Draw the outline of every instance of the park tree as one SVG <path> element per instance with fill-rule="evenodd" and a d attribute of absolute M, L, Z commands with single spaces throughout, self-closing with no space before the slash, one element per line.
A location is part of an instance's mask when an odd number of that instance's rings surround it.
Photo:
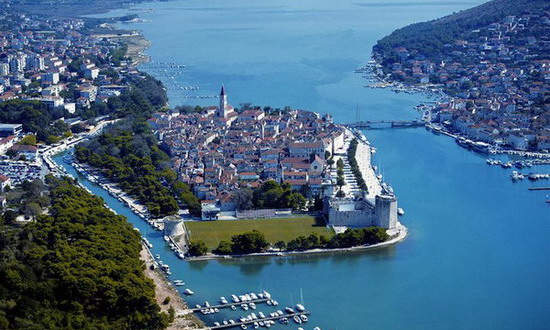
<path fill-rule="evenodd" d="M 208 250 L 208 249 L 204 241 L 200 240 L 196 240 L 198 241 L 191 241 L 189 245 L 188 253 L 192 256 L 201 256 L 206 254 Z"/>
<path fill-rule="evenodd" d="M 232 248 L 233 253 L 240 254 L 245 254 L 263 252 L 268 248 L 269 244 L 266 239 L 263 233 L 262 233 L 257 230 L 253 230 L 253 231 L 238 235 L 231 236 Z"/>

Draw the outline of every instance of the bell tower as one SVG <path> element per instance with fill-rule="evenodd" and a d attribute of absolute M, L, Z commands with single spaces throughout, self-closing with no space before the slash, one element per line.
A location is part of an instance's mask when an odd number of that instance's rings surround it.
<path fill-rule="evenodd" d="M 219 99 L 219 103 L 218 116 L 224 118 L 228 117 L 227 116 L 227 95 L 224 86 L 222 85 L 220 94 Z"/>

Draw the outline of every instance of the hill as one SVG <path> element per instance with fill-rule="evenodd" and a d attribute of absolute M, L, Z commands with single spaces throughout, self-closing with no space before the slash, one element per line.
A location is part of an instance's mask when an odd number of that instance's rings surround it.
<path fill-rule="evenodd" d="M 423 54 L 428 58 L 433 58 L 445 52 L 444 45 L 453 41 L 461 38 L 470 31 L 499 21 L 510 15 L 520 15 L 526 12 L 534 12 L 547 10 L 550 6 L 548 1 L 542 0 L 493 0 L 473 8 L 430 21 L 412 24 L 397 30 L 380 40 L 373 48 L 374 52 L 385 58 L 394 48 L 402 46 L 411 51 L 416 51 Z"/>

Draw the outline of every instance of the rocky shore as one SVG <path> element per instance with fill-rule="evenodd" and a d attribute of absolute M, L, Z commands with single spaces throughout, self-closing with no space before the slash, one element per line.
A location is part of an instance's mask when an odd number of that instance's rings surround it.
<path fill-rule="evenodd" d="M 170 284 L 161 271 L 157 268 L 151 270 L 151 266 L 156 265 L 153 257 L 146 246 L 143 246 L 141 253 L 141 258 L 145 264 L 145 268 L 144 272 L 146 276 L 153 280 L 155 284 L 155 297 L 158 304 L 163 312 L 169 313 L 170 308 L 174 308 L 174 320 L 167 329 L 171 330 L 180 329 L 208 329 L 200 319 L 196 317 L 192 311 L 188 307 L 177 290 Z M 169 297 L 169 303 L 165 304 L 163 302 Z"/>

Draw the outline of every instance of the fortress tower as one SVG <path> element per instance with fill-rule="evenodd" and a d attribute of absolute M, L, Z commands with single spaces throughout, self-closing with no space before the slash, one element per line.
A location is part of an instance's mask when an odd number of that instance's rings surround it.
<path fill-rule="evenodd" d="M 183 221 L 180 216 L 168 216 L 163 219 L 164 225 L 164 234 L 165 236 L 176 237 L 180 235 L 184 234 Z"/>
<path fill-rule="evenodd" d="M 374 225 L 384 228 L 388 229 L 392 229 L 396 228 L 397 224 L 397 200 L 395 196 L 387 194 L 377 195 L 375 198 L 375 207 L 374 211 L 375 215 L 374 221 Z"/>

